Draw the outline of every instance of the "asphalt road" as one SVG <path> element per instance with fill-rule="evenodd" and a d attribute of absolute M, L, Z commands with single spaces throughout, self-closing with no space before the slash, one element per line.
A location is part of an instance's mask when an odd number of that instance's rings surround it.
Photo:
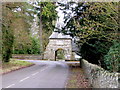
<path fill-rule="evenodd" d="M 68 67 L 66 63 L 61 61 L 44 61 L 30 60 L 28 61 L 33 62 L 36 64 L 33 66 L 29 67 L 15 71 L 12 72 L 4 75 L 2 77 L 2 88 L 65 88 L 66 83 L 69 72 L 69 71 Z"/>

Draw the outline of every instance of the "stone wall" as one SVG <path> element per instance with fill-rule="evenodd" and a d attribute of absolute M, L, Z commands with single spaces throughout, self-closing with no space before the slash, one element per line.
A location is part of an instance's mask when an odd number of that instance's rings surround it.
<path fill-rule="evenodd" d="M 111 73 L 96 65 L 92 64 L 87 61 L 83 59 L 82 61 L 81 59 L 81 64 L 83 69 L 85 73 L 86 78 L 87 77 L 90 84 L 93 88 L 119 88 L 120 82 L 118 82 L 118 78 L 120 75 L 120 73 Z"/>
<path fill-rule="evenodd" d="M 12 58 L 17 59 L 29 59 L 38 60 L 42 60 L 42 59 L 41 55 L 32 55 L 28 54 L 30 55 L 20 54 L 14 54 L 13 53 Z"/>

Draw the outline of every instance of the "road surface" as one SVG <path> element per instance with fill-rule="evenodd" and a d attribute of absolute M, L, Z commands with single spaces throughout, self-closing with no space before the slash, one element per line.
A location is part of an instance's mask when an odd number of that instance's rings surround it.
<path fill-rule="evenodd" d="M 2 77 L 2 88 L 65 88 L 66 83 L 69 72 L 69 71 L 68 67 L 66 63 L 61 61 L 42 61 L 34 60 L 30 60 L 28 61 L 32 62 L 36 64 L 33 66 L 22 69 L 15 71 L 12 72 L 4 75 Z"/>

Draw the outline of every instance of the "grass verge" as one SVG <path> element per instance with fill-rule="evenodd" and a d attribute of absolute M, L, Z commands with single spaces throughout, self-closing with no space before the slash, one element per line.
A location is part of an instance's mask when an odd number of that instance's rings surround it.
<path fill-rule="evenodd" d="M 17 60 L 13 59 L 11 59 L 10 62 L 6 63 L 2 63 L 2 66 L 0 66 L 1 67 L 3 68 L 1 69 L 0 70 L 0 74 L 3 74 L 13 71 L 23 68 L 28 67 L 34 65 L 34 64 L 30 62 Z"/>
<path fill-rule="evenodd" d="M 68 81 L 66 87 L 67 88 L 90 88 L 90 86 L 87 79 L 85 77 L 83 70 L 78 66 L 74 67 L 76 66 L 71 67 L 73 66 L 70 66 L 70 75 L 68 79 Z"/>

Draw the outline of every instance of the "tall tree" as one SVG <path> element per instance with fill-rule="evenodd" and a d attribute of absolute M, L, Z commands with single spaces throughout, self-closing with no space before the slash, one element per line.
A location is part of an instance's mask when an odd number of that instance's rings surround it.
<path fill-rule="evenodd" d="M 0 63 L 2 60 L 2 9 L 0 9 Z M 0 1 L 0 8 L 2 8 L 2 3 Z"/>
<path fill-rule="evenodd" d="M 14 32 L 14 38 L 15 36 L 14 43 L 14 48 L 13 52 L 14 51 L 13 53 L 18 54 L 27 54 L 31 53 L 30 47 L 31 48 L 32 46 L 31 34 L 30 35 L 31 31 L 30 33 L 31 26 L 31 22 L 33 22 L 34 16 L 34 11 L 31 10 L 33 10 L 33 6 L 30 4 L 26 2 L 23 2 L 19 3 L 20 5 L 21 6 L 13 10 L 15 15 L 14 21 L 12 25 L 12 28 Z M 17 5 L 17 2 L 16 3 Z"/>
<path fill-rule="evenodd" d="M 29 23 L 28 25 L 30 19 L 29 16 L 31 17 L 29 12 L 29 8 L 28 3 L 24 3 L 14 2 L 15 3 L 10 2 L 8 3 L 7 1 L 6 3 L 2 3 L 3 10 L 2 11 L 3 17 L 2 22 L 3 20 L 2 25 L 2 34 L 3 32 L 2 37 L 3 44 L 2 47 L 2 58 L 3 62 L 9 62 L 12 52 L 13 48 L 13 44 L 15 45 L 16 43 L 20 43 L 19 40 L 14 42 L 14 37 L 16 41 L 17 39 L 15 38 L 19 37 L 21 35 L 22 35 L 19 31 L 23 29 L 23 31 L 29 32 Z M 16 34 L 16 30 L 17 32 L 18 30 L 17 34 Z M 19 34 L 18 35 L 18 36 L 16 35 Z M 23 23 L 25 24 L 22 24 Z M 24 40 L 24 37 L 23 38 Z"/>
<path fill-rule="evenodd" d="M 14 38 L 13 34 L 13 30 L 11 29 L 11 25 L 13 17 L 13 13 L 12 12 L 13 6 L 11 6 L 11 3 L 3 3 L 2 8 L 3 6 L 3 11 L 2 9 L 3 13 L 2 11 L 3 16 L 2 14 L 3 18 L 2 21 L 3 19 L 2 24 L 2 44 L 3 42 L 2 47 L 2 61 L 5 62 L 9 62 L 10 56 L 11 58 L 13 43 Z"/>
<path fill-rule="evenodd" d="M 89 2 L 91 3 L 85 2 L 76 3 L 74 2 L 70 2 L 66 4 L 62 4 L 60 3 L 61 6 L 63 6 L 61 10 L 65 13 L 65 24 L 66 24 L 62 31 L 64 32 L 62 33 L 70 34 L 71 36 L 79 38 L 79 39 L 77 42 L 78 46 L 81 46 L 79 51 L 78 54 L 82 55 L 82 57 L 88 60 L 93 63 L 97 63 L 98 64 L 101 59 L 103 62 L 103 56 L 108 52 L 110 47 L 113 43 L 113 40 L 119 40 L 119 36 L 117 35 L 116 35 L 119 29 L 118 25 L 118 2 L 101 2 L 103 3 L 97 2 Z M 69 13 L 68 11 L 69 9 Z"/>
<path fill-rule="evenodd" d="M 39 2 L 35 3 L 37 4 L 36 10 L 41 12 L 38 12 L 37 16 L 39 17 L 40 30 L 39 33 L 40 37 L 39 35 L 40 39 L 41 47 L 42 53 L 43 53 L 48 43 L 48 38 L 50 34 L 51 34 L 54 29 L 54 27 L 55 23 L 54 23 L 57 17 L 57 13 L 55 9 L 58 8 L 54 5 L 56 4 L 52 2 Z"/>

